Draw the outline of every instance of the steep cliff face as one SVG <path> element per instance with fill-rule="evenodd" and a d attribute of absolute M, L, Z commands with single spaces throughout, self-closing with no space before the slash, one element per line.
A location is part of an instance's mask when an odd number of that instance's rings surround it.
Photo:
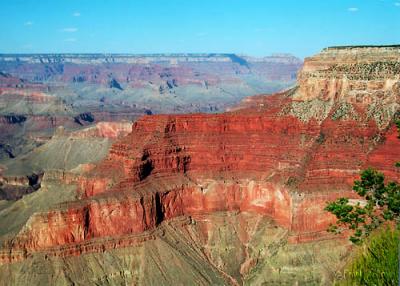
<path fill-rule="evenodd" d="M 400 49 L 396 47 L 356 47 L 352 48 L 326 48 L 319 55 L 306 59 L 301 73 L 298 78 L 299 86 L 292 99 L 302 101 L 292 111 L 299 113 L 299 117 L 311 117 L 310 112 L 304 114 L 302 107 L 305 101 L 310 109 L 320 113 L 319 119 L 324 120 L 331 111 L 332 118 L 341 118 L 356 119 L 360 117 L 356 109 L 362 109 L 365 116 L 374 120 L 381 129 L 386 128 L 399 108 L 400 76 Z"/>
<path fill-rule="evenodd" d="M 371 165 L 380 168 L 390 179 L 399 180 L 400 174 L 393 166 L 400 151 L 400 145 L 393 122 L 399 111 L 400 94 L 397 87 L 400 81 L 397 70 L 400 59 L 399 48 L 365 48 L 330 48 L 307 60 L 299 78 L 299 86 L 286 92 L 269 96 L 258 96 L 247 99 L 237 108 L 222 114 L 160 115 L 144 116 L 133 124 L 131 133 L 112 145 L 108 157 L 84 174 L 70 179 L 63 177 L 64 182 L 76 184 L 79 200 L 64 203 L 48 211 L 32 215 L 23 228 L 6 242 L 0 260 L 5 264 L 31 258 L 40 250 L 51 256 L 66 256 L 106 251 L 110 249 L 135 245 L 132 238 L 155 230 L 179 217 L 189 217 L 190 224 L 201 223 L 199 232 L 189 232 L 195 248 L 208 243 L 202 235 L 212 236 L 215 230 L 201 222 L 205 216 L 219 212 L 255 213 L 263 221 L 268 218 L 285 231 L 275 248 L 268 248 L 273 258 L 282 248 L 282 244 L 299 244 L 299 248 L 311 245 L 327 246 L 322 240 L 334 239 L 324 231 L 334 218 L 323 211 L 326 202 L 341 196 L 353 196 L 351 185 L 361 169 Z M 240 240 L 246 246 L 235 262 L 229 262 L 222 252 L 203 248 L 202 253 L 230 285 L 242 280 L 272 282 L 276 278 L 266 277 L 267 265 L 261 263 L 263 256 L 251 257 L 245 237 L 257 236 L 238 228 Z M 344 251 L 330 262 L 323 262 L 326 267 L 338 267 L 348 251 Z M 290 262 L 285 258 L 279 258 L 278 268 Z M 347 245 L 344 241 L 339 240 L 337 247 Z M 283 281 L 292 281 L 289 275 Z"/>
<path fill-rule="evenodd" d="M 222 112 L 228 106 L 234 105 L 246 96 L 261 93 L 269 93 L 286 88 L 294 83 L 297 72 L 302 65 L 302 61 L 290 55 L 278 55 L 262 58 L 247 58 L 232 54 L 159 54 L 149 55 L 119 54 L 0 54 L 0 165 L 9 164 L 13 158 L 25 156 L 50 139 L 56 128 L 62 126 L 72 131 L 103 121 L 132 121 L 146 114 L 203 112 L 210 113 Z"/>

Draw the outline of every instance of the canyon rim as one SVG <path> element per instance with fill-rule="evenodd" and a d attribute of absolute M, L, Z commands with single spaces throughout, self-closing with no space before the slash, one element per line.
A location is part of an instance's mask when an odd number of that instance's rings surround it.
<path fill-rule="evenodd" d="M 0 282 L 4 285 L 44 284 L 59 285 L 74 283 L 80 285 L 94 284 L 173 285 L 177 283 L 202 285 L 217 284 L 237 285 L 242 284 L 330 284 L 339 275 L 351 251 L 351 246 L 346 238 L 326 233 L 327 226 L 336 219 L 324 211 L 326 202 L 344 196 L 357 198 L 350 188 L 362 169 L 372 166 L 382 171 L 390 179 L 399 180 L 399 172 L 394 166 L 400 147 L 394 121 L 399 114 L 400 86 L 400 46 L 330 47 L 305 60 L 295 87 L 281 93 L 248 97 L 227 112 L 215 114 L 144 115 L 128 126 L 104 123 L 71 133 L 69 138 L 116 138 L 104 159 L 94 163 L 83 163 L 70 170 L 47 169 L 41 175 L 39 189 L 15 201 L 0 201 L 1 228 L 0 276 L 9 278 Z M 17 184 L 19 177 L 8 177 L 9 185 Z"/>

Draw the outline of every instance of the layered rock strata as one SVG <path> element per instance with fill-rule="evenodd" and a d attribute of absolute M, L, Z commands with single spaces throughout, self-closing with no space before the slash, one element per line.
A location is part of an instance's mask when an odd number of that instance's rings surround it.
<path fill-rule="evenodd" d="M 307 60 L 299 78 L 299 86 L 292 90 L 270 96 L 259 96 L 245 100 L 241 106 L 226 113 L 215 115 L 197 114 L 144 116 L 134 123 L 130 134 L 113 144 L 107 158 L 84 175 L 75 180 L 79 200 L 65 203 L 49 211 L 32 215 L 25 225 L 13 239 L 7 242 L 1 256 L 2 264 L 26 258 L 29 254 L 55 248 L 76 249 L 61 253 L 74 255 L 108 248 L 107 243 L 102 244 L 101 239 L 133 235 L 156 229 L 159 224 L 177 217 L 188 216 L 195 221 L 203 215 L 221 211 L 251 212 L 272 218 L 278 225 L 288 230 L 288 243 L 299 243 L 333 238 L 324 231 L 334 219 L 323 210 L 327 201 L 343 196 L 355 197 L 351 190 L 352 183 L 362 169 L 373 165 L 384 172 L 388 179 L 399 180 L 400 173 L 394 166 L 400 147 L 394 122 L 399 110 L 400 94 L 398 88 L 400 81 L 397 65 L 400 61 L 400 49 L 396 47 L 361 47 L 357 48 L 330 48 Z M 80 246 L 91 241 L 96 242 L 92 249 Z"/>

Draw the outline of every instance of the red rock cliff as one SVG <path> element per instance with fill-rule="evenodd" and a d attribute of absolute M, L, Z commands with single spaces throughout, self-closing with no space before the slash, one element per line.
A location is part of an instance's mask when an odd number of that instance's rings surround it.
<path fill-rule="evenodd" d="M 258 212 L 269 216 L 291 231 L 291 242 L 299 242 L 318 238 L 334 218 L 323 211 L 326 201 L 345 195 L 352 197 L 351 186 L 361 169 L 372 165 L 385 172 L 389 179 L 399 180 L 400 174 L 393 166 L 400 152 L 400 147 L 393 121 L 399 110 L 399 48 L 355 48 L 341 49 L 329 48 L 319 55 L 306 60 L 304 68 L 299 77 L 299 88 L 271 96 L 259 96 L 245 100 L 241 106 L 231 112 L 215 115 L 198 114 L 145 116 L 134 123 L 131 133 L 113 145 L 108 157 L 84 177 L 78 185 L 82 200 L 65 205 L 60 209 L 32 216 L 15 240 L 14 247 L 32 251 L 109 236 L 118 236 L 141 232 L 154 228 L 163 220 L 182 215 L 195 215 L 216 211 L 233 210 Z"/>

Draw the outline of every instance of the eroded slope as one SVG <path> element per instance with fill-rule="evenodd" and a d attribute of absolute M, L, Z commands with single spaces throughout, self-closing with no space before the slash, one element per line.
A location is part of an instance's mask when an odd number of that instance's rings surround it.
<path fill-rule="evenodd" d="M 400 48 L 361 47 L 344 49 L 331 48 L 306 61 L 299 78 L 299 88 L 267 97 L 259 96 L 245 100 L 239 108 L 223 114 L 160 115 L 143 117 L 134 123 L 131 133 L 113 145 L 107 158 L 83 174 L 57 174 L 62 181 L 77 186 L 77 199 L 32 215 L 21 229 L 6 238 L 0 258 L 3 264 L 0 269 L 18 279 L 20 273 L 33 277 L 33 273 L 19 268 L 44 258 L 67 266 L 71 260 L 91 259 L 98 260 L 117 255 L 116 261 L 140 261 L 127 265 L 122 263 L 123 272 L 114 272 L 112 260 L 100 271 L 91 266 L 94 262 L 87 261 L 88 274 L 76 279 L 76 269 L 68 268 L 58 283 L 97 281 L 100 285 L 124 282 L 142 284 L 175 284 L 179 281 L 198 284 L 308 284 L 330 284 L 349 252 L 347 241 L 327 235 L 325 229 L 335 219 L 323 211 L 326 202 L 341 196 L 352 196 L 351 187 L 360 170 L 368 166 L 377 166 L 391 179 L 399 180 L 399 173 L 393 165 L 400 150 L 394 122 L 399 110 L 399 75 L 393 62 L 400 62 Z M 52 279 L 55 270 L 39 279 Z M 154 267 L 156 280 L 147 270 Z"/>

